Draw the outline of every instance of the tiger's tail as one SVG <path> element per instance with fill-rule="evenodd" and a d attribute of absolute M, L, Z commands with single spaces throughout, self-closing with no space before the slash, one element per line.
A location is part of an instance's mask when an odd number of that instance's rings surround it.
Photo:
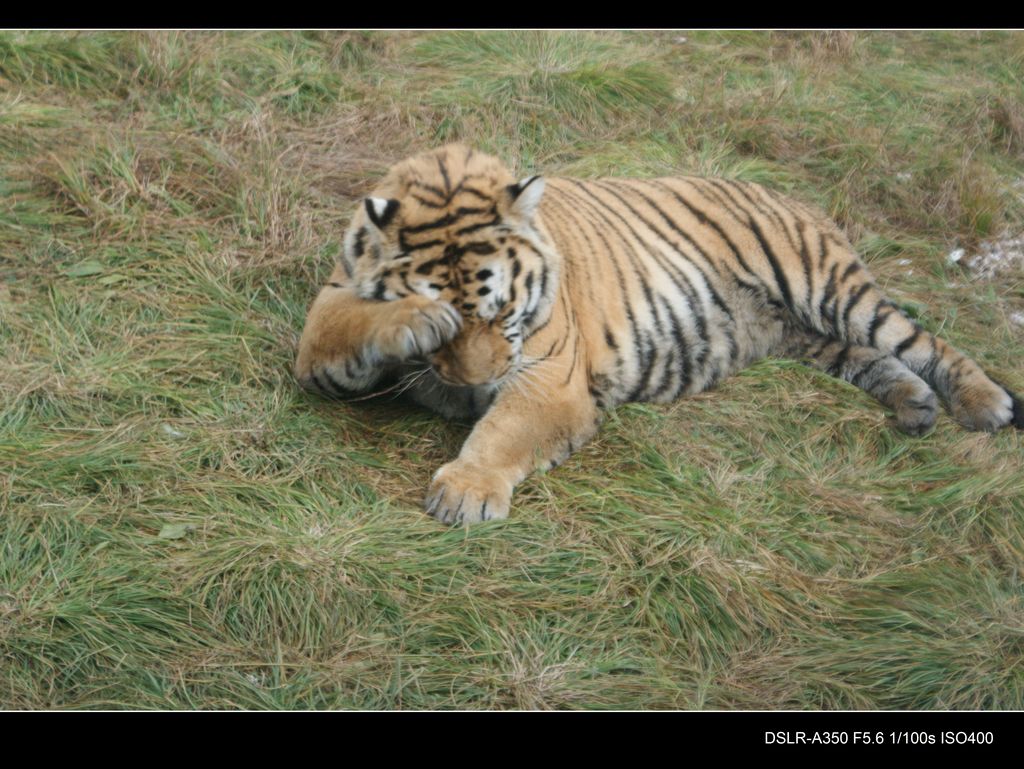
<path fill-rule="evenodd" d="M 970 430 L 994 431 L 1009 425 L 1024 430 L 1024 404 L 1017 395 L 988 376 L 977 363 L 940 338 L 925 330 L 882 293 L 864 269 L 851 271 L 857 275 L 841 293 L 837 291 L 832 302 L 822 302 L 823 311 L 819 314 L 820 331 L 847 344 L 873 348 L 893 358 L 927 382 L 947 405 L 954 419 Z"/>

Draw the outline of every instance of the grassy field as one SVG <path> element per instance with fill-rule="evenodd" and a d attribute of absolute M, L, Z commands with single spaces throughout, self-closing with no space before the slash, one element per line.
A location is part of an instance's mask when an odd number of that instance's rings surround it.
<path fill-rule="evenodd" d="M 499 154 L 520 171 L 583 176 L 693 173 L 755 180 L 820 206 L 839 219 L 891 296 L 1012 388 L 1024 392 L 1024 263 L 1007 257 L 988 273 L 968 266 L 972 257 L 1024 228 L 1024 34 L 1006 33 L 46 33 L 0 32 L 0 665 L 1 708 L 1024 709 L 1024 435 L 966 433 L 943 414 L 933 435 L 912 440 L 862 391 L 791 362 L 765 361 L 701 396 L 666 407 L 628 406 L 611 413 L 599 437 L 558 469 L 524 482 L 508 521 L 449 531 L 420 512 L 431 473 L 455 454 L 468 429 L 399 402 L 333 404 L 300 392 L 289 372 L 306 309 L 331 267 L 354 204 L 395 160 L 455 138 Z"/>

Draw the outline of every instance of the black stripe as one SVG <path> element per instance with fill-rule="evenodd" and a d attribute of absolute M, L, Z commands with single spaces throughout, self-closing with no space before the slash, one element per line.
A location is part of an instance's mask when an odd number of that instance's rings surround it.
<path fill-rule="evenodd" d="M 865 389 L 862 383 L 869 373 L 873 370 L 880 364 L 885 363 L 889 360 L 888 356 L 882 356 L 874 359 L 851 377 L 849 381 L 856 386 Z"/>
<path fill-rule="evenodd" d="M 451 194 L 451 182 L 443 157 L 439 156 L 438 155 L 437 160 L 444 183 L 445 194 L 446 200 L 450 200 Z"/>
<path fill-rule="evenodd" d="M 466 226 L 455 231 L 454 235 L 462 235 L 482 229 L 496 225 L 501 220 L 496 214 L 492 219 L 476 224 Z"/>
<path fill-rule="evenodd" d="M 409 292 L 411 294 L 415 294 L 417 293 L 409 283 L 408 280 L 408 272 L 404 270 L 399 273 L 399 276 L 404 286 Z"/>
<path fill-rule="evenodd" d="M 797 228 L 801 246 L 800 251 L 800 256 L 803 268 L 807 289 L 805 320 L 810 324 L 812 321 L 810 309 L 813 298 L 813 283 L 812 268 L 808 244 L 805 236 L 806 224 L 804 221 L 798 221 Z"/>
<path fill-rule="evenodd" d="M 434 258 L 422 263 L 415 268 L 415 272 L 419 274 L 426 275 L 432 273 L 435 267 L 445 262 L 442 258 Z"/>
<path fill-rule="evenodd" d="M 577 272 L 572 262 L 565 262 L 566 279 L 572 284 L 583 286 L 586 292 L 586 297 L 592 307 L 600 306 L 599 300 L 595 294 L 594 285 L 601 277 L 601 263 L 598 259 L 588 262 L 589 269 Z M 545 210 L 545 218 L 552 223 L 562 237 L 564 242 L 572 239 L 573 243 L 565 243 L 569 247 L 562 249 L 567 253 L 588 253 L 587 249 L 583 248 L 573 236 L 579 225 L 579 216 L 570 221 L 565 218 L 559 205 L 548 205 Z M 513 275 L 517 274 L 521 267 L 514 261 L 513 266 Z M 509 248 L 510 258 L 514 253 L 514 249 Z M 547 199 L 557 201 L 557 195 Z"/>
<path fill-rule="evenodd" d="M 727 212 L 740 224 L 745 224 L 751 217 L 750 210 L 735 198 L 731 187 L 725 184 L 724 180 L 712 178 L 690 178 L 691 183 L 706 197 Z"/>
<path fill-rule="evenodd" d="M 729 186 L 760 214 L 779 228 L 785 230 L 786 226 L 782 218 L 768 200 L 760 194 L 756 200 L 750 193 L 749 189 L 759 192 L 765 189 L 758 185 L 733 179 L 728 180 L 719 180 L 724 184 Z"/>
<path fill-rule="evenodd" d="M 498 249 L 492 244 L 485 241 L 470 243 L 457 248 L 460 256 L 465 253 L 471 253 L 479 255 L 489 255 L 495 253 Z"/>
<path fill-rule="evenodd" d="M 486 202 L 493 203 L 494 199 L 493 196 L 487 194 L 473 187 L 468 186 L 463 182 L 458 186 L 457 192 L 464 192 L 476 197 Z"/>
<path fill-rule="evenodd" d="M 588 252 L 595 255 L 604 254 L 607 263 L 611 265 L 617 277 L 615 284 L 619 291 L 621 299 L 620 304 L 626 315 L 628 326 L 629 340 L 639 362 L 643 360 L 643 353 L 639 338 L 639 330 L 636 318 L 633 312 L 627 290 L 627 281 L 617 261 L 614 257 L 614 252 L 603 231 L 594 225 L 593 220 L 585 215 L 578 224 L 589 223 L 594 234 L 605 248 L 603 252 L 597 248 L 589 236 L 585 227 L 577 225 L 573 232 L 581 237 L 586 244 Z M 573 209 L 574 216 L 578 219 L 581 213 L 580 209 Z M 570 197 L 576 197 L 565 190 L 566 195 Z M 621 374 L 621 357 L 619 367 Z M 554 201 L 549 200 L 549 205 Z"/>
<path fill-rule="evenodd" d="M 556 356 L 561 354 L 565 347 L 570 337 L 570 326 L 572 325 L 569 313 L 569 303 L 563 295 L 563 301 L 561 304 L 561 309 L 565 317 L 566 325 L 566 329 L 561 338 L 560 343 L 554 353 Z"/>
<path fill-rule="evenodd" d="M 429 200 L 415 193 L 412 193 L 412 197 L 424 206 L 437 209 L 444 209 L 447 205 L 447 201 L 437 202 Z"/>
<path fill-rule="evenodd" d="M 758 210 L 764 213 L 769 220 L 774 220 L 776 225 L 786 237 L 793 252 L 799 251 L 790 231 L 789 225 L 779 213 L 780 209 L 791 215 L 797 222 L 801 218 L 796 216 L 783 205 L 782 201 L 763 186 L 752 183 L 733 181 L 734 188 Z M 750 192 L 751 191 L 757 194 L 758 200 L 754 199 Z M 759 200 L 762 205 L 757 205 Z"/>
<path fill-rule="evenodd" d="M 356 259 L 360 258 L 365 253 L 365 245 L 366 227 L 360 227 L 356 232 L 353 245 L 353 254 Z"/>
<path fill-rule="evenodd" d="M 646 298 L 658 334 L 663 336 L 664 330 L 651 287 L 647 279 L 647 266 L 643 261 L 641 254 L 636 248 L 611 221 L 607 221 L 608 227 L 617 233 L 625 246 L 629 249 L 628 254 L 636 277 Z M 594 193 L 590 186 L 571 180 L 600 207 L 599 211 L 605 214 L 612 214 L 622 223 L 634 241 L 642 246 L 646 246 L 644 239 L 622 215 Z M 689 292 L 682 286 L 677 286 L 687 298 L 691 305 L 691 310 L 695 318 L 703 319 L 691 284 L 687 281 Z M 670 272 L 679 270 L 667 270 L 660 257 L 645 248 L 647 255 L 652 257 L 662 272 L 671 277 Z M 636 215 L 635 211 L 615 191 L 601 187 L 629 209 Z M 599 186 L 601 182 L 594 182 L 591 186 Z M 642 217 L 637 217 L 646 224 Z"/>
<path fill-rule="evenodd" d="M 414 251 L 435 247 L 443 244 L 443 241 L 439 239 L 434 239 L 415 244 L 410 244 L 405 238 L 405 234 L 400 232 L 399 235 L 399 244 L 403 252 L 410 253 Z"/>
<path fill-rule="evenodd" d="M 668 390 L 673 380 L 673 376 L 676 372 L 674 366 L 676 354 L 675 349 L 669 349 L 662 369 L 662 375 L 659 382 L 653 391 L 646 395 L 647 400 L 655 401 Z"/>
<path fill-rule="evenodd" d="M 578 355 L 578 336 L 575 332 L 575 328 L 570 332 L 566 332 L 571 334 L 573 338 L 573 357 L 571 366 L 565 380 L 564 384 L 568 385 L 576 366 Z"/>
<path fill-rule="evenodd" d="M 322 394 L 328 396 L 333 396 L 334 394 L 327 386 L 320 381 L 315 371 L 311 371 L 311 379 L 318 391 Z"/>
<path fill-rule="evenodd" d="M 705 250 L 698 245 L 696 241 L 671 218 L 666 215 L 652 200 L 643 195 L 636 185 L 645 184 L 670 195 L 679 203 L 683 205 L 687 210 L 700 224 L 715 229 L 721 238 L 726 241 L 730 248 L 734 248 L 728 237 L 716 223 L 708 218 L 706 214 L 697 208 L 666 184 L 667 179 L 654 179 L 652 180 L 633 180 L 629 186 L 644 198 L 680 236 L 684 238 L 705 261 L 717 275 L 722 276 L 719 266 L 711 259 Z"/>
<path fill-rule="evenodd" d="M 825 234 L 824 232 L 819 232 L 819 261 L 818 265 L 819 271 L 824 271 L 825 263 L 829 253 L 828 251 Z"/>
<path fill-rule="evenodd" d="M 345 397 L 349 397 L 359 394 L 358 390 L 346 386 L 341 383 L 330 374 L 329 370 L 325 369 L 322 372 L 324 376 L 338 395 Z"/>
<path fill-rule="evenodd" d="M 923 330 L 915 323 L 915 329 L 911 336 L 906 339 L 894 348 L 893 355 L 898 358 L 918 340 Z"/>
<path fill-rule="evenodd" d="M 464 216 L 477 213 L 489 213 L 491 209 L 475 207 L 459 207 L 455 212 L 451 212 L 434 220 L 417 225 L 403 227 L 401 232 L 404 234 L 415 234 L 450 225 Z"/>
<path fill-rule="evenodd" d="M 744 197 L 754 202 L 750 195 L 748 195 L 748 190 L 752 190 L 757 194 L 758 198 L 772 215 L 794 252 L 800 251 L 790 229 L 790 224 L 783 218 L 779 212 L 783 212 L 791 216 L 797 224 L 798 229 L 804 218 L 804 214 L 798 214 L 786 204 L 785 199 L 774 191 L 764 186 L 750 182 L 734 182 L 737 188 Z"/>
<path fill-rule="evenodd" d="M 686 294 L 696 321 L 697 333 L 707 345 L 699 356 L 698 365 L 702 366 L 710 352 L 710 338 L 707 332 L 706 317 L 701 311 L 703 305 L 688 275 L 680 269 L 672 267 L 671 272 L 680 280 L 685 281 L 686 287 L 676 284 Z M 666 223 L 679 235 L 720 275 L 719 272 L 703 249 L 662 210 L 656 203 L 631 184 L 627 187 L 638 195 L 659 214 Z M 675 249 L 700 276 L 714 303 L 733 322 L 734 317 L 730 309 L 719 294 L 703 269 L 676 245 L 672 244 Z M 660 237 L 671 244 L 668 238 L 623 199 L 618 199 Z M 739 353 L 731 327 L 722 328 L 729 341 L 731 360 Z M 679 195 L 663 184 L 655 182 L 648 183 L 665 190 L 693 210 Z M 669 273 L 656 252 L 652 255 L 662 268 Z M 735 274 L 730 272 L 739 285 L 745 285 Z"/>
<path fill-rule="evenodd" d="M 589 222 L 595 235 L 604 247 L 604 254 L 616 273 L 622 297 L 622 304 L 630 321 L 633 345 L 639 361 L 643 360 L 643 350 L 640 343 L 640 333 L 627 291 L 627 282 L 618 262 L 615 257 L 616 251 L 605 236 L 605 231 L 613 232 L 623 244 L 628 259 L 635 275 L 640 274 L 635 259 L 635 249 L 619 229 L 613 226 L 601 213 L 601 209 L 594 206 L 593 199 L 599 201 L 576 180 L 568 180 L 588 193 L 588 199 L 583 198 L 569 190 L 562 190 L 565 195 L 579 201 L 579 205 L 586 208 L 574 207 L 573 212 L 576 218 L 583 217 L 585 221 Z M 582 227 L 579 232 L 587 242 L 592 253 L 597 253 Z M 591 212 L 588 216 L 587 211 Z"/>
<path fill-rule="evenodd" d="M 706 252 L 674 221 L 651 199 L 638 190 L 631 188 L 660 215 L 667 225 L 698 253 L 705 262 L 709 264 L 716 273 L 720 274 Z M 688 263 L 700 274 L 703 281 L 712 298 L 713 303 L 717 306 L 733 321 L 733 316 L 731 311 L 719 294 L 703 269 L 690 258 L 682 253 L 681 249 L 674 247 L 678 252 L 686 258 Z M 659 236 L 668 241 L 666 237 L 656 228 L 645 221 Z M 683 273 L 678 273 L 689 283 L 689 277 Z M 668 191 L 678 198 L 671 190 Z"/>
<path fill-rule="evenodd" d="M 411 186 L 420 187 L 418 188 L 424 189 L 442 199 L 446 199 L 446 193 L 441 189 L 435 186 L 419 181 L 410 182 Z"/>
<path fill-rule="evenodd" d="M 830 374 L 837 377 L 842 378 L 842 369 L 847 359 L 850 350 L 850 346 L 843 346 L 840 350 L 837 356 L 833 362 L 827 369 Z"/>
<path fill-rule="evenodd" d="M 694 320 L 696 333 L 705 344 L 696 363 L 701 367 L 705 361 L 710 347 L 710 340 L 707 331 L 707 320 L 702 302 L 695 288 L 687 275 L 678 267 L 670 263 L 666 264 L 657 251 L 652 249 L 647 253 L 686 297 L 690 313 Z M 594 183 L 613 196 L 658 237 L 671 244 L 665 234 L 652 224 L 620 195 L 610 188 L 607 181 Z M 699 272 L 711 294 L 716 294 L 703 272 L 690 259 L 686 260 Z M 613 212 L 622 219 L 633 236 L 643 243 L 640 236 L 618 212 Z M 668 221 L 668 217 L 641 193 L 635 193 L 646 200 Z M 664 332 L 656 315 L 656 327 L 660 334 Z M 657 304 L 648 296 L 653 308 L 657 309 Z M 731 314 L 722 304 L 722 309 L 732 318 Z M 676 248 L 680 255 L 686 257 Z"/>
<path fill-rule="evenodd" d="M 759 225 L 751 218 L 750 225 L 755 235 L 770 264 L 782 297 L 783 304 L 792 311 L 795 310 L 793 301 L 788 281 L 776 256 Z"/>
<path fill-rule="evenodd" d="M 675 397 L 691 386 L 693 372 L 691 364 L 691 356 L 682 331 L 682 324 L 676 314 L 671 307 L 666 307 L 671 321 L 671 333 L 675 346 L 674 351 L 678 354 L 681 365 L 679 373 L 679 381 L 674 393 Z M 668 381 L 668 373 L 670 362 L 666 361 L 666 380 L 664 384 L 667 391 Z M 660 388 L 651 397 L 656 398 L 664 391 Z"/>
<path fill-rule="evenodd" d="M 868 332 L 868 345 L 874 347 L 876 343 L 876 337 L 878 332 L 881 327 L 890 316 L 897 312 L 894 305 L 886 299 L 882 299 L 876 305 L 874 313 Z M 887 308 L 891 310 L 883 315 L 881 311 Z"/>
<path fill-rule="evenodd" d="M 311 371 L 311 378 L 318 389 L 323 394 L 329 397 L 351 397 L 358 394 L 356 390 L 346 387 L 337 380 L 325 369 L 320 372 L 326 380 L 326 384 L 323 380 L 322 382 L 316 371 Z"/>
<path fill-rule="evenodd" d="M 635 400 L 644 388 L 651 373 L 655 351 L 648 335 L 639 329 L 628 297 L 625 292 L 625 284 L 622 273 L 614 257 L 615 252 L 604 236 L 603 231 L 595 226 L 593 216 L 597 215 L 599 224 L 609 231 L 615 233 L 624 246 L 625 254 L 630 263 L 635 278 L 640 284 L 646 298 L 653 319 L 661 334 L 660 320 L 653 302 L 653 297 L 650 287 L 642 277 L 638 252 L 622 231 L 607 218 L 606 213 L 614 213 L 620 220 L 624 221 L 634 238 L 642 243 L 639 237 L 618 213 L 612 209 L 581 182 L 569 179 L 581 192 L 586 193 L 586 199 L 565 191 L 593 213 L 588 219 L 606 247 L 610 262 L 616 270 L 623 289 L 624 305 L 633 330 L 633 341 L 641 378 L 627 400 Z M 576 215 L 582 214 L 584 209 L 576 209 Z"/>
<path fill-rule="evenodd" d="M 529 270 L 524 280 L 524 287 L 526 291 L 526 296 L 524 308 L 524 312 L 521 318 L 521 322 L 524 328 L 529 327 L 539 310 L 542 301 L 544 297 L 543 287 L 543 283 L 539 285 L 535 293 L 533 289 L 535 283 L 534 279 L 535 271 Z M 546 281 L 546 277 L 547 267 L 546 263 L 542 262 L 542 281 Z M 537 329 L 531 329 L 530 335 L 534 334 Z"/>
<path fill-rule="evenodd" d="M 641 359 L 640 378 L 636 385 L 627 397 L 627 401 L 635 401 L 639 399 L 641 394 L 645 391 L 653 371 L 656 352 L 648 334 L 644 333 L 641 351 Z"/>
<path fill-rule="evenodd" d="M 606 343 L 610 348 L 614 350 L 618 349 L 618 346 L 612 333 L 609 327 L 606 325 L 604 329 L 605 339 Z"/>
<path fill-rule="evenodd" d="M 941 357 L 938 353 L 938 343 L 936 337 L 931 336 L 930 340 L 931 354 L 926 364 L 922 366 L 919 375 L 928 382 L 933 385 L 934 389 L 947 396 L 950 390 L 948 372 L 939 370 L 939 365 L 942 361 Z"/>
<path fill-rule="evenodd" d="M 547 294 L 547 289 L 550 270 L 546 260 L 541 260 L 541 274 L 538 300 L 537 305 L 539 307 L 540 302 Z"/>
<path fill-rule="evenodd" d="M 824 321 L 828 320 L 834 330 L 838 331 L 836 327 L 834 312 L 830 319 L 825 305 L 835 296 L 837 264 L 833 264 L 829 272 L 829 277 L 825 287 L 818 307 L 819 315 L 822 321 L 822 327 L 826 326 Z"/>
<path fill-rule="evenodd" d="M 754 212 L 763 217 L 768 223 L 785 228 L 777 214 L 771 209 L 766 210 L 745 191 L 743 183 L 734 180 L 718 179 L 708 179 L 704 180 L 722 193 L 734 206 L 745 214 L 748 219 L 754 219 Z M 738 194 L 743 200 L 736 199 Z"/>
<path fill-rule="evenodd" d="M 742 220 L 738 217 L 718 200 L 714 199 L 704 190 L 699 187 L 694 179 L 688 178 L 675 178 L 659 180 L 666 188 L 670 190 L 679 202 L 689 209 L 700 222 L 709 226 L 715 230 L 728 246 L 741 267 L 760 284 L 762 282 L 760 278 L 752 269 L 743 257 L 738 247 L 731 239 L 718 222 L 710 217 L 706 212 L 693 205 L 670 187 L 668 182 L 682 182 L 690 184 L 694 191 L 721 206 L 732 216 L 743 224 Z M 754 287 L 733 275 L 740 285 L 749 288 Z"/>
<path fill-rule="evenodd" d="M 789 285 L 781 266 L 764 233 L 760 226 L 755 220 L 753 214 L 732 197 L 725 185 L 721 180 L 712 179 L 707 182 L 721 191 L 725 195 L 742 211 L 747 215 L 747 224 L 756 237 L 765 256 L 769 263 L 776 281 L 784 305 L 793 312 L 794 306 Z M 734 190 L 739 188 L 733 185 Z"/>
<path fill-rule="evenodd" d="M 843 326 L 845 337 L 851 341 L 855 341 L 849 332 L 849 319 L 853 309 L 860 301 L 863 297 L 872 287 L 872 283 L 863 283 L 860 287 L 854 294 L 852 298 L 848 301 L 843 313 Z"/>

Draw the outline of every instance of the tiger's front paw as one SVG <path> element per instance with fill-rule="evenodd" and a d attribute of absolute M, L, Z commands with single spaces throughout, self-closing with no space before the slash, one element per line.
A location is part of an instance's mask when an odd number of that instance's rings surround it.
<path fill-rule="evenodd" d="M 462 318 L 451 304 L 417 295 L 411 295 L 387 304 L 387 317 L 375 331 L 373 341 L 381 358 L 402 361 L 431 354 L 455 338 L 462 326 Z"/>
<path fill-rule="evenodd" d="M 427 513 L 444 523 L 466 525 L 483 521 L 508 518 L 513 485 L 493 472 L 456 460 L 441 467 L 435 475 L 426 497 L 425 506 Z"/>

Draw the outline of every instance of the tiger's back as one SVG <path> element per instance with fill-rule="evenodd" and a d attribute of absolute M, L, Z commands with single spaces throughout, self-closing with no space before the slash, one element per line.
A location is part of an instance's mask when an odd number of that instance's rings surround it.
<path fill-rule="evenodd" d="M 792 250 L 776 255 L 786 283 L 782 289 L 772 285 L 773 271 L 754 268 L 743 254 L 759 247 L 756 232 L 742 221 L 737 209 L 724 216 L 720 201 L 739 195 L 766 194 L 752 185 L 688 177 L 645 180 L 607 179 L 592 181 L 550 178 L 541 214 L 565 262 L 566 279 L 583 337 L 590 340 L 591 375 L 605 405 L 637 400 L 663 402 L 701 391 L 772 351 L 786 331 L 786 290 L 793 291 L 784 273 L 791 268 Z M 783 221 L 771 219 L 761 224 L 761 235 L 766 241 L 786 237 Z M 822 219 L 807 218 L 838 243 L 839 234 Z"/>

